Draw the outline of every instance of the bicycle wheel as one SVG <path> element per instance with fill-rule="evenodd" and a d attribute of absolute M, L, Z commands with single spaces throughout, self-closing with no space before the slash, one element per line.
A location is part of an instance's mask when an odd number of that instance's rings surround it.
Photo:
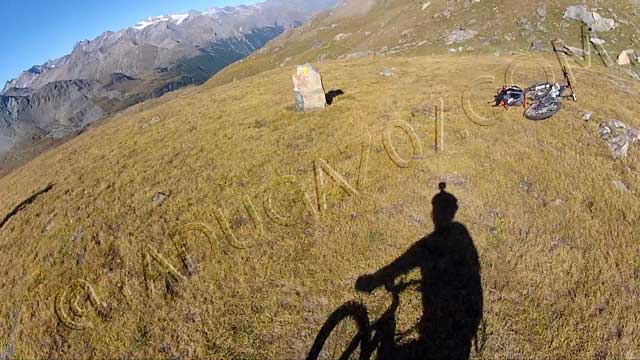
<path fill-rule="evenodd" d="M 525 110 L 524 115 L 527 119 L 537 121 L 544 120 L 549 118 L 556 114 L 561 108 L 561 102 L 555 101 L 544 104 L 542 103 L 537 103 L 533 104 Z"/>
<path fill-rule="evenodd" d="M 343 305 L 330 315 L 317 336 L 306 360 L 344 360 L 353 359 L 366 360 L 367 356 L 364 350 L 365 345 L 370 339 L 371 330 L 368 317 L 367 311 L 365 306 L 356 302 L 349 302 Z"/>

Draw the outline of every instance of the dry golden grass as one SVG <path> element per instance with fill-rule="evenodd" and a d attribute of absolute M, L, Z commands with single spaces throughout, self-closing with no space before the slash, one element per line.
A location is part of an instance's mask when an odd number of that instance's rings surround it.
<path fill-rule="evenodd" d="M 469 56 L 487 55 L 497 53 L 503 55 L 529 52 L 533 41 L 542 41 L 546 50 L 551 51 L 550 41 L 560 37 L 571 46 L 581 47 L 581 23 L 562 19 L 565 10 L 569 5 L 583 4 L 592 9 L 597 9 L 601 16 L 616 18 L 616 30 L 607 33 L 593 34 L 606 40 L 605 48 L 613 59 L 623 50 L 640 46 L 637 27 L 640 4 L 633 0 L 604 1 L 600 0 L 536 0 L 524 1 L 495 0 L 491 2 L 388 0 L 378 2 L 366 13 L 353 12 L 353 6 L 342 7 L 319 15 L 299 28 L 289 30 L 243 61 L 232 64 L 216 75 L 210 83 L 223 84 L 283 66 L 310 61 L 314 62 L 351 56 L 383 55 L 388 56 L 417 56 L 446 54 L 453 50 Z M 447 36 L 453 31 L 462 28 L 478 31 L 477 36 L 461 43 L 447 44 Z M 546 9 L 545 18 L 540 17 L 537 12 L 542 7 Z M 352 5 L 357 3 L 363 7 L 364 1 L 346 1 Z"/>
<path fill-rule="evenodd" d="M 211 83 L 134 107 L 0 179 L 1 215 L 51 181 L 57 185 L 22 211 L 0 231 L 0 352 L 9 341 L 15 345 L 16 358 L 145 358 L 302 359 L 327 315 L 345 301 L 362 298 L 376 314 L 390 301 L 383 291 L 367 297 L 354 291 L 355 278 L 384 266 L 430 230 L 429 211 L 437 180 L 455 175 L 469 180 L 464 184 L 449 186 L 462 205 L 457 219 L 468 226 L 481 258 L 487 327 L 485 358 L 589 358 L 606 354 L 613 358 L 640 358 L 640 260 L 637 225 L 640 218 L 638 148 L 624 161 L 612 162 L 606 143 L 597 137 L 595 123 L 582 123 L 578 110 L 595 111 L 596 121 L 617 117 L 638 128 L 637 85 L 610 77 L 605 69 L 576 70 L 579 103 L 570 103 L 554 118 L 540 124 L 523 120 L 519 109 L 507 112 L 487 106 L 512 58 L 443 56 L 330 62 L 320 64 L 327 90 L 338 87 L 346 92 L 323 112 L 294 113 L 289 67 L 218 87 Z M 362 142 L 368 131 L 372 138 L 367 180 L 358 196 L 350 196 L 328 179 L 327 208 L 314 223 L 294 187 L 277 181 L 290 174 L 316 204 L 313 162 L 323 158 L 355 186 Z M 93 328 L 73 331 L 56 316 L 56 299 L 77 279 L 85 280 L 111 309 L 110 316 L 99 316 L 84 296 L 78 300 Z M 414 160 L 411 168 L 399 168 L 389 158 L 382 142 L 383 130 L 399 119 L 412 125 L 424 148 L 423 156 Z M 188 278 L 171 235 L 176 228 L 193 222 L 207 224 L 215 233 L 215 239 L 189 232 L 183 239 L 199 271 Z M 147 277 L 155 283 L 153 295 L 147 290 L 143 261 L 148 244 L 187 277 L 187 281 L 165 285 L 156 262 Z M 478 112 L 496 123 L 483 128 L 468 120 L 460 104 L 464 88 L 481 75 L 495 75 L 498 82 L 474 87 L 470 100 Z M 432 149 L 434 122 L 433 111 L 442 96 L 446 104 L 445 151 L 436 155 Z M 250 242 L 250 248 L 238 249 L 227 242 L 216 218 L 216 209 L 223 210 L 240 241 Z M 265 196 L 271 193 L 278 214 L 293 214 L 299 225 L 278 226 L 265 211 Z M 265 228 L 259 241 L 241 201 L 249 195 Z M 402 308 L 401 327 L 408 329 L 420 310 L 414 294 L 406 294 L 407 305 Z M 517 77 L 524 84 L 535 80 L 540 58 L 524 58 Z M 392 132 L 397 151 L 407 159 L 412 148 L 397 129 Z M 171 195 L 159 208 L 151 200 L 157 191 Z M 631 193 L 622 193 L 613 186 L 614 178 L 628 183 Z M 379 76 L 380 70 L 395 67 L 395 77 Z M 11 312 L 16 312 L 15 330 L 9 338 Z"/>

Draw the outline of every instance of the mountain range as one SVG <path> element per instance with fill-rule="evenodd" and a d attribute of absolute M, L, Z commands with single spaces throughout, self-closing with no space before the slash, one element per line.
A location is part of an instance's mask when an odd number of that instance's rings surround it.
<path fill-rule="evenodd" d="M 0 95 L 0 157 L 4 157 L 4 163 L 20 161 L 36 145 L 53 141 L 81 131 L 95 121 L 129 106 L 190 84 L 201 84 L 226 66 L 247 56 L 287 29 L 298 27 L 315 13 L 333 6 L 337 0 L 268 0 L 258 4 L 219 8 L 149 18 L 133 26 L 116 32 L 108 31 L 93 39 L 78 42 L 70 54 L 30 68 L 15 79 L 8 81 Z"/>

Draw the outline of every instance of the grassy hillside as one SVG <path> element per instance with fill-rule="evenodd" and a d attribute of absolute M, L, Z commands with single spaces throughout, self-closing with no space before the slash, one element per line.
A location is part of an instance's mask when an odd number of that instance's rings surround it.
<path fill-rule="evenodd" d="M 601 16 L 616 19 L 617 28 L 610 32 L 596 34 L 606 42 L 605 47 L 614 59 L 623 49 L 640 47 L 638 23 L 640 12 L 640 3 L 635 0 L 611 1 L 539 0 L 529 1 L 487 0 L 479 1 L 346 0 L 334 10 L 320 15 L 300 28 L 290 30 L 244 61 L 232 65 L 214 77 L 213 83 L 222 84 L 271 69 L 308 61 L 314 62 L 333 59 L 373 56 L 406 56 L 444 54 L 454 51 L 465 56 L 484 55 L 511 55 L 529 52 L 533 42 L 540 42 L 547 53 L 551 50 L 550 41 L 556 38 L 563 38 L 569 45 L 581 47 L 581 26 L 579 22 L 563 19 L 564 10 L 570 5 L 585 4 L 591 9 L 596 9 Z M 465 41 L 449 43 L 449 34 L 460 29 L 475 31 L 477 35 Z"/>
<path fill-rule="evenodd" d="M 484 358 L 638 358 L 640 354 L 640 258 L 637 229 L 640 218 L 640 151 L 634 147 L 626 159 L 613 162 L 607 144 L 597 136 L 596 122 L 616 117 L 638 128 L 640 103 L 616 99 L 637 96 L 638 84 L 611 76 L 605 69 L 576 70 L 579 103 L 566 103 L 566 108 L 550 121 L 536 123 L 523 120 L 520 110 L 504 111 L 487 105 L 514 57 L 432 56 L 321 62 L 326 87 L 345 91 L 327 110 L 305 114 L 293 112 L 290 66 L 218 87 L 214 81 L 198 88 L 186 89 L 134 107 L 0 179 L 0 217 L 10 212 L 15 206 L 49 184 L 55 184 L 51 190 L 34 198 L 0 229 L 0 354 L 13 353 L 16 358 L 91 358 L 302 359 L 328 314 L 345 301 L 362 298 L 377 315 L 391 300 L 384 291 L 362 296 L 353 289 L 356 277 L 379 269 L 432 229 L 429 206 L 438 181 L 445 180 L 460 202 L 459 220 L 468 227 L 481 257 L 487 331 Z M 367 176 L 354 195 L 344 191 L 326 176 L 327 208 L 314 219 L 302 198 L 317 203 L 313 163 L 322 158 L 356 188 L 362 143 L 367 132 L 372 136 Z M 496 76 L 496 83 L 473 86 L 469 102 L 486 126 L 478 126 L 467 117 L 460 102 L 470 81 L 484 75 Z M 525 84 L 541 78 L 540 57 L 518 58 L 517 82 Z M 445 108 L 445 152 L 433 152 L 435 107 L 443 97 Z M 404 293 L 400 328 L 410 329 L 421 310 L 416 293 Z M 411 158 L 412 145 L 395 125 L 402 120 L 412 126 L 424 151 Z M 395 149 L 402 158 L 413 160 L 407 169 L 392 162 L 382 140 L 386 129 L 390 131 Z M 176 235 L 188 223 L 211 232 L 208 238 L 194 230 Z M 595 111 L 593 122 L 583 123 L 578 111 Z M 254 219 L 259 217 L 263 235 L 256 241 Z M 247 195 L 256 210 L 245 211 L 242 204 Z M 630 192 L 617 190 L 614 179 L 626 183 Z M 395 69 L 394 77 L 380 76 L 383 69 Z M 223 231 L 227 226 L 238 238 L 229 240 Z M 173 267 L 163 272 L 162 258 Z M 287 176 L 294 176 L 298 185 L 293 187 Z M 556 70 L 555 58 L 545 58 Z M 169 196 L 160 203 L 159 191 Z"/>

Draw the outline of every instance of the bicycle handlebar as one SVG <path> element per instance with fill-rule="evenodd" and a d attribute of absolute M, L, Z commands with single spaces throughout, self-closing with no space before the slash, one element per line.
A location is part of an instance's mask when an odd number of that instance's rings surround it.
<path fill-rule="evenodd" d="M 420 285 L 421 281 L 419 280 L 413 280 L 409 281 L 403 281 L 396 284 L 394 283 L 388 283 L 384 285 L 385 289 L 389 292 L 393 294 L 397 294 L 401 293 L 410 287 L 417 285 Z"/>

